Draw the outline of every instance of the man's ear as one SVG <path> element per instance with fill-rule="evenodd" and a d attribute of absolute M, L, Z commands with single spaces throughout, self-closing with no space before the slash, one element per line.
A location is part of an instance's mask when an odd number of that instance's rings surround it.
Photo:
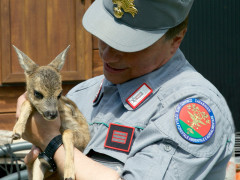
<path fill-rule="evenodd" d="M 175 36 L 172 40 L 172 45 L 171 43 L 172 51 L 171 53 L 175 53 L 176 51 L 179 47 L 181 43 L 184 38 L 185 35 L 187 31 L 187 28 L 185 28 Z"/>

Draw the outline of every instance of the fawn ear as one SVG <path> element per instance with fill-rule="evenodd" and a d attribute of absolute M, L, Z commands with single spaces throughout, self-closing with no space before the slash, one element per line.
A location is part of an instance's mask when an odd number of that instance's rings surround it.
<path fill-rule="evenodd" d="M 57 56 L 57 57 L 48 65 L 53 67 L 55 68 L 59 71 L 61 70 L 64 64 L 66 57 L 68 51 L 70 47 L 70 45 L 68 45 L 68 47 Z"/>
<path fill-rule="evenodd" d="M 14 48 L 17 54 L 19 62 L 21 66 L 24 70 L 26 73 L 30 73 L 35 70 L 38 66 L 38 65 L 25 54 L 16 47 L 13 45 Z"/>

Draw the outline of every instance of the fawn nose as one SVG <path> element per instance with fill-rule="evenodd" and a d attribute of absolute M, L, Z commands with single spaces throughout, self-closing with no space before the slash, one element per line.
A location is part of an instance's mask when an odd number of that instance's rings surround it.
<path fill-rule="evenodd" d="M 49 119 L 54 119 L 58 116 L 58 112 L 56 111 L 46 111 L 45 113 L 44 111 L 44 116 L 48 118 Z"/>

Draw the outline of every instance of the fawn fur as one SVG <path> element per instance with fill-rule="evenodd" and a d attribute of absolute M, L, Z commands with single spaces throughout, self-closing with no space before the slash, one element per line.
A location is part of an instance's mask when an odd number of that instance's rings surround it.
<path fill-rule="evenodd" d="M 62 90 L 60 70 L 62 69 L 69 46 L 54 59 L 51 63 L 46 66 L 39 66 L 26 55 L 14 46 L 13 46 L 17 54 L 21 66 L 24 70 L 26 80 L 27 100 L 22 104 L 20 116 L 13 129 L 13 139 L 17 139 L 22 138 L 22 134 L 27 131 L 26 126 L 27 121 L 34 111 L 38 111 L 43 116 L 44 120 L 51 121 L 55 120 L 59 113 L 62 125 L 61 126 L 60 131 L 62 135 L 63 143 L 65 151 L 65 158 L 64 179 L 75 179 L 74 159 L 73 154 L 74 147 L 78 148 L 82 152 L 90 140 L 90 135 L 87 122 L 75 104 L 69 99 L 61 95 Z M 40 180 L 44 179 L 44 175 L 49 167 L 42 163 L 38 159 L 34 162 L 32 176 L 28 176 L 34 180 Z"/>

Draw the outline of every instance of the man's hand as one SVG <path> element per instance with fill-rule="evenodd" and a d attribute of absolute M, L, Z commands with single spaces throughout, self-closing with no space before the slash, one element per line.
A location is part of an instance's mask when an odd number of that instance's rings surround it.
<path fill-rule="evenodd" d="M 31 151 L 25 156 L 24 161 L 27 167 L 29 180 L 30 179 L 32 179 L 32 174 L 33 164 L 35 160 L 36 160 L 38 156 L 41 151 L 40 149 L 33 145 Z"/>
<path fill-rule="evenodd" d="M 26 92 L 20 96 L 17 101 L 16 115 L 16 119 L 18 119 L 20 115 L 20 113 L 21 107 L 24 101 L 27 100 L 27 92 Z"/>
<path fill-rule="evenodd" d="M 28 178 L 31 179 L 32 179 L 32 175 L 33 165 L 34 161 L 36 160 L 38 156 L 41 151 L 38 147 L 34 146 L 32 146 L 32 148 L 30 152 L 25 156 L 24 161 L 27 167 L 28 173 Z M 47 171 L 47 172 L 44 177 L 45 180 L 49 180 L 60 179 L 59 175 L 55 172 L 56 173 L 52 173 Z"/>

